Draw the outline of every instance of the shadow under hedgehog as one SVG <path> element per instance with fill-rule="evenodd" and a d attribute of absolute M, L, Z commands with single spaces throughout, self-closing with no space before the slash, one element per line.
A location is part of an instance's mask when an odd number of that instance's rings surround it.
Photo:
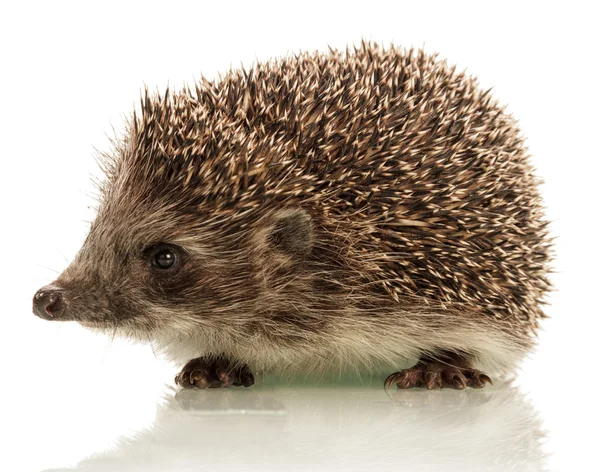
<path fill-rule="evenodd" d="M 300 54 L 230 72 L 214 82 L 203 79 L 193 87 L 162 95 L 144 94 L 140 111 L 130 118 L 125 135 L 103 159 L 104 178 L 97 216 L 79 253 L 57 280 L 38 291 L 33 300 L 34 314 L 49 320 L 74 320 L 87 327 L 150 342 L 172 360 L 187 363 L 174 380 L 183 387 L 251 386 L 255 372 L 373 372 L 381 366 L 393 370 L 413 359 L 414 367 L 392 373 L 385 386 L 441 388 L 483 387 L 491 378 L 477 369 L 499 375 L 512 372 L 533 344 L 547 291 L 551 246 L 536 179 L 516 123 L 472 78 L 424 52 L 364 43 L 351 50 Z"/>

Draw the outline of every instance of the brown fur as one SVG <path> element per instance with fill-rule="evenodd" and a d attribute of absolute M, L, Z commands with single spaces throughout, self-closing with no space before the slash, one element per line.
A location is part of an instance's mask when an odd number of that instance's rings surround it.
<path fill-rule="evenodd" d="M 358 49 L 322 54 L 303 54 L 230 72 L 215 81 L 201 80 L 194 88 L 158 96 L 145 93 L 140 114 L 133 117 L 124 140 L 103 161 L 107 176 L 97 217 L 78 256 L 54 284 L 65 289 L 68 319 L 150 341 L 181 360 L 217 351 L 259 369 L 373 369 L 378 361 L 393 365 L 403 359 L 450 350 L 461 351 L 506 371 L 530 348 L 548 286 L 549 240 L 535 177 L 521 136 L 513 119 L 471 77 L 424 53 L 363 43 Z M 185 263 L 179 273 L 163 276 L 149 272 L 143 250 L 155 243 L 171 243 L 184 249 Z"/>

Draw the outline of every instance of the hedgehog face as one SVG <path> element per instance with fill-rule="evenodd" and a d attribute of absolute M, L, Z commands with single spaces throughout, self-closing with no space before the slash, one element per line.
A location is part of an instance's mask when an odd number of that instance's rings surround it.
<path fill-rule="evenodd" d="M 39 290 L 34 299 L 34 314 L 46 320 L 74 320 L 87 327 L 96 328 L 140 339 L 146 339 L 167 329 L 186 333 L 199 329 L 224 331 L 252 323 L 257 311 L 256 304 L 259 297 L 259 279 L 263 281 L 275 271 L 292 273 L 295 262 L 303 259 L 310 251 L 312 243 L 311 219 L 304 210 L 284 209 L 260 220 L 251 228 L 242 230 L 225 222 L 217 226 L 207 223 L 208 218 L 167 205 L 153 208 L 102 208 L 75 260 L 53 283 Z M 115 221 L 126 222 L 115 226 Z"/>
<path fill-rule="evenodd" d="M 170 227 L 132 216 L 126 224 L 115 226 L 113 218 L 120 218 L 113 209 L 103 208 L 94 223 L 84 244 L 73 262 L 56 281 L 40 290 L 34 299 L 34 312 L 42 318 L 52 320 L 75 320 L 86 326 L 102 328 L 121 328 L 134 332 L 150 332 L 169 322 L 178 305 L 186 306 L 186 299 L 188 295 L 201 303 L 203 264 L 195 249 L 194 240 L 189 240 L 183 245 L 175 241 L 184 235 Z M 161 211 L 148 213 L 160 221 Z"/>

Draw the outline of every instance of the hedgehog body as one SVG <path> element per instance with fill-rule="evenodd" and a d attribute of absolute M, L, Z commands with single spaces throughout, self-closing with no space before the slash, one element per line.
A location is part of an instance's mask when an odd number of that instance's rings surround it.
<path fill-rule="evenodd" d="M 412 359 L 458 353 L 493 370 L 509 372 L 533 344 L 549 283 L 547 279 L 550 245 L 536 178 L 516 122 L 470 77 L 428 54 L 364 43 L 353 50 L 298 55 L 231 72 L 214 81 L 202 80 L 194 87 L 161 96 L 146 93 L 124 139 L 104 161 L 106 173 L 97 217 L 79 254 L 52 286 L 62 294 L 60 318 L 150 341 L 176 360 L 217 354 L 260 371 L 372 370 Z"/>

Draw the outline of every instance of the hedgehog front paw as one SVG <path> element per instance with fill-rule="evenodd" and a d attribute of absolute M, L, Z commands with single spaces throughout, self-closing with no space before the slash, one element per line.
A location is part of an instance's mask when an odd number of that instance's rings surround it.
<path fill-rule="evenodd" d="M 175 378 L 175 383 L 184 388 L 222 388 L 232 386 L 241 386 L 248 387 L 254 384 L 254 379 L 253 375 L 246 364 L 239 365 L 233 363 L 223 355 L 198 357 L 189 361 Z"/>

